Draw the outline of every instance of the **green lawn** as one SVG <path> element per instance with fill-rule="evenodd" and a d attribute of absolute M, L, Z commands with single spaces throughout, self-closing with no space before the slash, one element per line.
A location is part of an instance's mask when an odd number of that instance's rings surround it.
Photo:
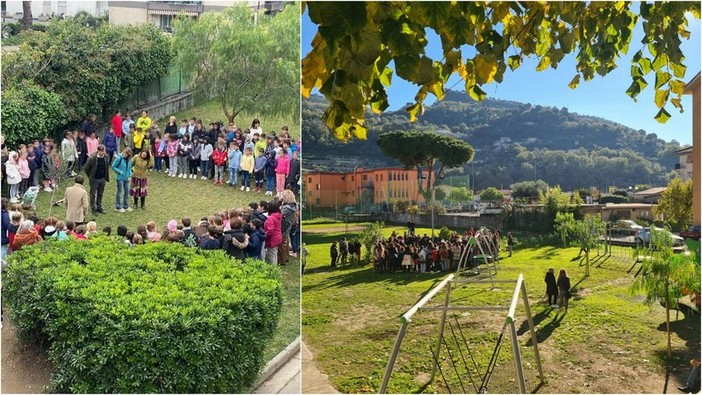
<path fill-rule="evenodd" d="M 524 274 L 537 331 L 538 343 L 547 383 L 539 389 L 533 350 L 527 347 L 529 333 L 523 307 L 517 310 L 520 339 L 528 390 L 544 393 L 579 393 L 662 392 L 665 380 L 665 317 L 664 310 L 659 304 L 650 308 L 642 303 L 643 296 L 630 294 L 628 289 L 639 266 L 630 271 L 633 261 L 600 258 L 593 263 L 590 277 L 584 278 L 584 262 L 577 258 L 578 249 L 540 244 L 518 246 L 512 258 L 504 258 L 499 265 L 498 279 L 516 279 L 520 272 Z M 376 274 L 370 265 L 330 269 L 328 254 L 331 241 L 354 233 L 315 233 L 325 226 L 340 231 L 337 224 L 305 226 L 303 222 L 304 239 L 310 254 L 302 282 L 303 296 L 303 334 L 305 342 L 313 351 L 317 365 L 329 378 L 334 388 L 347 393 L 377 391 L 400 325 L 398 317 L 445 276 L 439 273 L 423 274 L 408 273 Z M 407 332 L 388 390 L 401 393 L 426 392 L 448 392 L 440 375 L 427 387 L 422 387 L 429 376 L 433 360 L 429 348 L 436 340 L 439 313 L 419 312 L 414 318 Z M 454 320 L 458 319 L 479 369 L 474 369 L 468 354 L 464 355 L 473 373 L 468 375 L 456 348 L 452 349 L 466 392 L 474 391 L 468 377 L 478 378 L 477 370 L 484 370 L 507 311 L 486 313 L 472 312 L 450 316 L 454 331 L 459 332 Z M 686 317 L 681 313 L 677 320 L 673 311 L 672 318 L 674 356 L 669 388 L 683 383 L 689 373 L 688 360 L 694 357 L 699 358 L 699 317 Z M 573 297 L 568 314 L 550 309 L 546 304 L 543 276 L 549 267 L 566 269 L 571 279 Z M 487 286 L 474 284 L 454 289 L 451 302 L 472 305 L 508 305 L 514 285 L 502 284 L 494 291 Z M 509 339 L 506 335 L 488 391 L 494 393 L 515 393 L 517 389 Z M 445 352 L 440 355 L 443 371 L 452 393 L 462 391 L 458 377 Z M 384 233 L 403 232 L 403 227 L 387 227 Z M 447 326 L 448 343 L 456 345 Z M 438 295 L 430 304 L 438 305 L 442 298 Z"/>

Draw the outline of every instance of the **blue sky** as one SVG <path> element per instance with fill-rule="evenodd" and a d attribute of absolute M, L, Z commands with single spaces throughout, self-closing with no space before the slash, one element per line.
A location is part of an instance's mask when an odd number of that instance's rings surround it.
<path fill-rule="evenodd" d="M 653 101 L 654 94 L 653 87 L 654 79 L 652 75 L 646 77 L 649 85 L 638 97 L 638 102 L 634 102 L 625 93 L 631 82 L 629 66 L 631 58 L 641 47 L 642 32 L 640 24 L 635 27 L 635 34 L 631 42 L 629 53 L 619 62 L 619 67 L 604 77 L 597 76 L 586 83 L 583 79 L 577 89 L 571 90 L 567 85 L 575 74 L 575 58 L 572 53 L 562 61 L 556 70 L 550 68 L 540 72 L 535 71 L 537 62 L 532 59 L 526 59 L 521 67 L 513 72 L 508 69 L 501 84 L 491 83 L 482 87 L 489 97 L 547 106 L 566 107 L 572 112 L 600 117 L 617 122 L 635 129 L 643 129 L 666 140 L 674 139 L 683 144 L 692 144 L 692 97 L 684 94 L 682 103 L 686 111 L 682 114 L 670 104 L 665 107 L 673 117 L 664 125 L 653 119 L 658 110 Z M 692 33 L 689 40 L 683 40 L 682 49 L 687 56 L 685 63 L 687 67 L 685 78 L 687 82 L 700 71 L 701 26 L 699 20 L 692 19 L 689 29 Z M 392 86 L 387 89 L 390 105 L 388 111 L 400 109 L 407 103 L 412 102 L 418 87 L 393 75 Z M 317 30 L 305 11 L 302 20 L 302 57 L 311 50 L 311 42 Z M 441 48 L 439 38 L 432 30 L 428 33 L 427 56 L 437 60 L 442 58 Z M 453 75 L 446 86 L 458 91 L 465 91 L 459 76 Z M 429 105 L 436 99 L 430 94 L 424 104 Z M 463 52 L 464 58 L 471 53 L 464 48 Z"/>

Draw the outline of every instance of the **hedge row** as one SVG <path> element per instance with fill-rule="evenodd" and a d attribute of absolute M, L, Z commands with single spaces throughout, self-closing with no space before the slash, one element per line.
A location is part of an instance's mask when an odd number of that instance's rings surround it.
<path fill-rule="evenodd" d="M 177 244 L 157 243 L 130 248 L 126 244 L 105 238 L 97 238 L 86 241 L 43 242 L 12 254 L 3 279 L 3 300 L 22 337 L 50 342 L 49 356 L 53 363 L 52 391 L 79 393 L 202 393 L 206 392 L 235 393 L 248 391 L 263 364 L 263 350 L 276 329 L 283 293 L 279 269 L 253 259 L 240 264 L 219 252 L 203 252 Z"/>

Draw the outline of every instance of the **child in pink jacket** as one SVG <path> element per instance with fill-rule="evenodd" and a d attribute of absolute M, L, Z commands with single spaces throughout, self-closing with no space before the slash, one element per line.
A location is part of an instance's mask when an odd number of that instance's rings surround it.
<path fill-rule="evenodd" d="M 276 175 L 276 191 L 280 194 L 285 188 L 285 182 L 289 172 L 289 158 L 285 150 L 280 150 L 278 154 L 277 161 L 277 165 L 275 169 Z"/>

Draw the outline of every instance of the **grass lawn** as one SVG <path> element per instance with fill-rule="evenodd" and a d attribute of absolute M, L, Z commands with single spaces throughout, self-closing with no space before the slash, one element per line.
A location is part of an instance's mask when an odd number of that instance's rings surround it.
<path fill-rule="evenodd" d="M 643 304 L 643 295 L 630 295 L 629 287 L 639 266 L 630 271 L 633 261 L 600 258 L 593 260 L 590 277 L 584 278 L 584 262 L 577 257 L 579 248 L 534 244 L 517 246 L 513 258 L 504 257 L 499 266 L 498 279 L 516 279 L 520 272 L 524 274 L 535 324 L 546 384 L 539 389 L 535 362 L 523 306 L 517 309 L 517 322 L 528 390 L 543 393 L 593 393 L 662 392 L 666 378 L 665 310 L 659 305 L 649 307 Z M 328 375 L 332 385 L 342 392 L 377 392 L 400 325 L 398 317 L 446 275 L 439 273 L 412 273 L 376 274 L 370 265 L 341 267 L 331 271 L 328 258 L 330 243 L 355 232 L 344 233 L 343 224 L 319 224 L 306 226 L 303 222 L 303 236 L 310 254 L 302 281 L 302 325 L 304 340 L 312 351 L 318 368 Z M 433 362 L 430 347 L 437 339 L 439 313 L 422 311 L 415 316 L 408 329 L 388 388 L 388 392 L 405 393 L 462 392 L 461 383 L 445 351 L 439 356 L 449 389 L 438 372 L 434 381 L 425 388 Z M 454 330 L 458 332 L 455 319 L 459 321 L 472 353 L 464 356 L 469 369 L 462 363 L 448 325 L 446 335 L 466 391 L 475 392 L 469 378 L 479 381 L 492 354 L 506 311 L 448 314 Z M 700 355 L 700 317 L 677 316 L 673 310 L 671 317 L 673 356 L 668 390 L 684 383 L 689 373 L 689 360 Z M 466 305 L 508 305 L 514 288 L 513 284 L 499 284 L 496 290 L 484 285 L 473 284 L 453 289 L 451 302 Z M 573 297 L 567 314 L 547 306 L 543 276 L 549 267 L 566 269 L 571 280 Z M 509 338 L 506 332 L 489 388 L 491 393 L 516 393 L 517 388 Z M 403 227 L 387 227 L 384 233 L 403 232 Z M 431 305 L 439 305 L 444 297 L 440 294 L 431 301 Z M 477 361 L 478 369 L 474 368 L 470 355 Z M 331 229 L 322 234 L 324 225 Z"/>
<path fill-rule="evenodd" d="M 241 113 L 234 119 L 237 126 L 244 130 L 250 126 L 253 119 L 257 117 L 260 121 L 264 132 L 275 131 L 277 134 L 282 126 L 288 126 L 291 136 L 298 138 L 300 136 L 299 123 L 299 114 L 292 114 L 289 116 L 272 116 L 264 114 L 257 114 Z M 180 126 L 180 120 L 195 117 L 203 120 L 203 124 L 207 129 L 209 122 L 222 121 L 226 130 L 228 122 L 222 110 L 218 99 L 212 99 L 201 103 L 194 107 L 180 111 L 174 114 Z M 169 116 L 157 120 L 159 126 L 163 131 L 168 123 Z"/>
<path fill-rule="evenodd" d="M 184 179 L 167 177 L 164 173 L 150 172 L 149 177 L 149 195 L 146 201 L 146 210 L 137 209 L 132 212 L 122 213 L 114 211 L 115 204 L 116 184 L 113 180 L 106 185 L 102 208 L 108 213 L 93 217 L 89 209 L 88 220 L 95 220 L 98 225 L 98 230 L 107 225 L 111 226 L 114 234 L 118 225 L 126 225 L 128 229 L 134 231 L 139 224 L 143 224 L 150 220 L 155 220 L 159 229 L 163 229 L 169 219 L 179 220 L 186 215 L 195 223 L 216 211 L 238 207 L 247 207 L 250 202 L 267 198 L 262 194 L 249 193 L 224 185 L 214 186 L 211 181 L 205 181 L 197 179 Z M 293 258 L 288 265 L 282 267 L 285 291 L 285 298 L 277 332 L 267 349 L 265 357 L 269 360 L 282 350 L 300 334 L 299 258 Z M 49 215 L 50 193 L 41 191 L 36 201 L 38 217 L 43 218 Z M 63 198 L 65 187 L 72 185 L 73 181 L 64 181 L 56 192 L 56 199 Z M 52 215 L 62 219 L 65 215 L 65 205 L 52 208 Z"/>

